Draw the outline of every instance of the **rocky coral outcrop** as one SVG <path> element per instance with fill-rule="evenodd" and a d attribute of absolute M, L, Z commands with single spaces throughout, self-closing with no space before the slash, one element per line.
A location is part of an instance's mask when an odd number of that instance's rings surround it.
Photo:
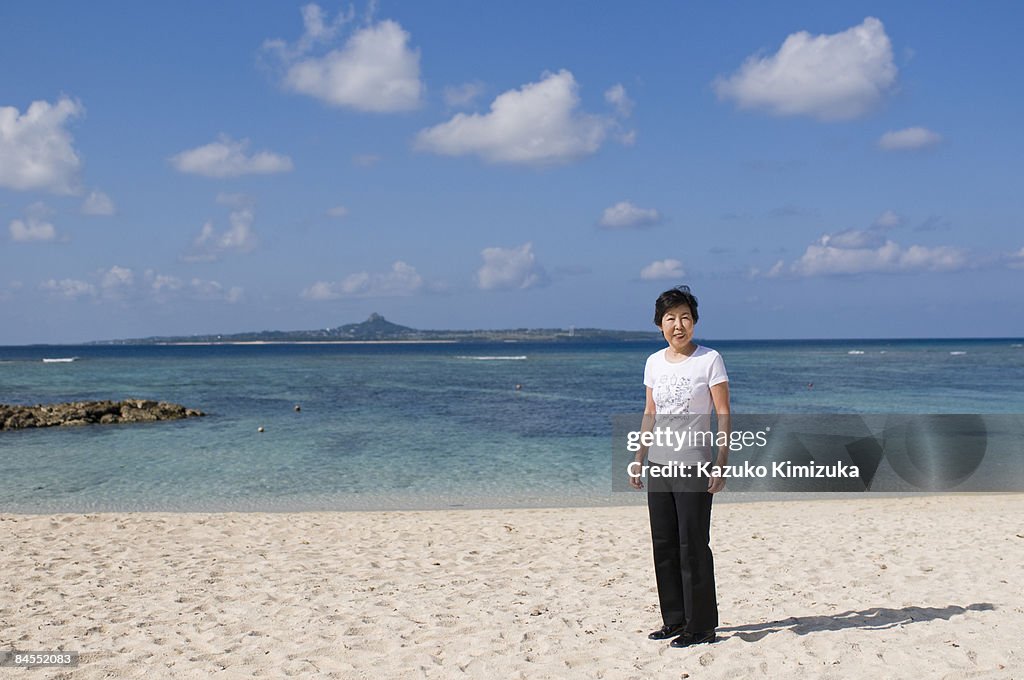
<path fill-rule="evenodd" d="M 128 399 L 123 401 L 87 401 L 28 406 L 0 404 L 0 430 L 10 430 L 36 427 L 71 426 L 95 424 L 133 423 L 180 419 L 204 416 L 203 412 L 176 404 L 149 400 Z"/>

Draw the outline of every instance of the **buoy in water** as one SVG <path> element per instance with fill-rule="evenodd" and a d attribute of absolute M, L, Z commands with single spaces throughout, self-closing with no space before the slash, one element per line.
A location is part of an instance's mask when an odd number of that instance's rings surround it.
<path fill-rule="evenodd" d="M 297 404 L 294 407 L 294 411 L 296 412 L 300 412 L 301 410 L 301 406 Z"/>
<path fill-rule="evenodd" d="M 257 430 L 259 433 L 263 433 L 264 432 L 264 428 L 263 426 L 259 426 Z"/>

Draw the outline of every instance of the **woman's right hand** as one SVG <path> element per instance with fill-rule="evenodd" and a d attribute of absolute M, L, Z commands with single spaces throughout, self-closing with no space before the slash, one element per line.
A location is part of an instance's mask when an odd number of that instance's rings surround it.
<path fill-rule="evenodd" d="M 629 483 L 632 488 L 636 490 L 641 490 L 644 488 L 642 475 L 632 476 L 634 475 L 629 475 Z M 636 460 L 635 462 L 639 463 L 640 469 L 643 470 L 643 458 Z"/>

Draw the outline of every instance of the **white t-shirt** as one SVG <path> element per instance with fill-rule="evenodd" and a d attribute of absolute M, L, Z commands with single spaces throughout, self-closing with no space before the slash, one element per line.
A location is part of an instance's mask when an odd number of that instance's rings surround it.
<path fill-rule="evenodd" d="M 698 432 L 710 432 L 713 407 L 710 387 L 728 381 L 723 359 L 717 351 L 698 345 L 690 356 L 679 362 L 671 362 L 666 359 L 666 348 L 656 352 L 647 359 L 644 375 L 644 385 L 651 388 L 658 416 L 654 427 L 669 427 L 678 434 L 685 435 L 681 444 L 677 438 L 671 446 L 651 446 L 648 455 L 650 462 L 662 464 L 677 463 L 689 465 L 709 462 L 712 457 L 712 436 L 699 437 L 686 434 L 687 430 Z"/>

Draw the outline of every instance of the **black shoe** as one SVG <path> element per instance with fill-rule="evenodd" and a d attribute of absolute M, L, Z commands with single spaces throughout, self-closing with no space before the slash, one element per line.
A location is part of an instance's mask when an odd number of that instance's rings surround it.
<path fill-rule="evenodd" d="M 648 638 L 652 640 L 662 640 L 678 636 L 684 632 L 685 624 L 681 623 L 677 624 L 665 625 L 660 629 L 649 634 Z"/>
<path fill-rule="evenodd" d="M 681 648 L 701 644 L 707 644 L 716 642 L 717 638 L 715 630 L 698 633 L 689 633 L 685 632 L 670 643 L 670 647 Z"/>

